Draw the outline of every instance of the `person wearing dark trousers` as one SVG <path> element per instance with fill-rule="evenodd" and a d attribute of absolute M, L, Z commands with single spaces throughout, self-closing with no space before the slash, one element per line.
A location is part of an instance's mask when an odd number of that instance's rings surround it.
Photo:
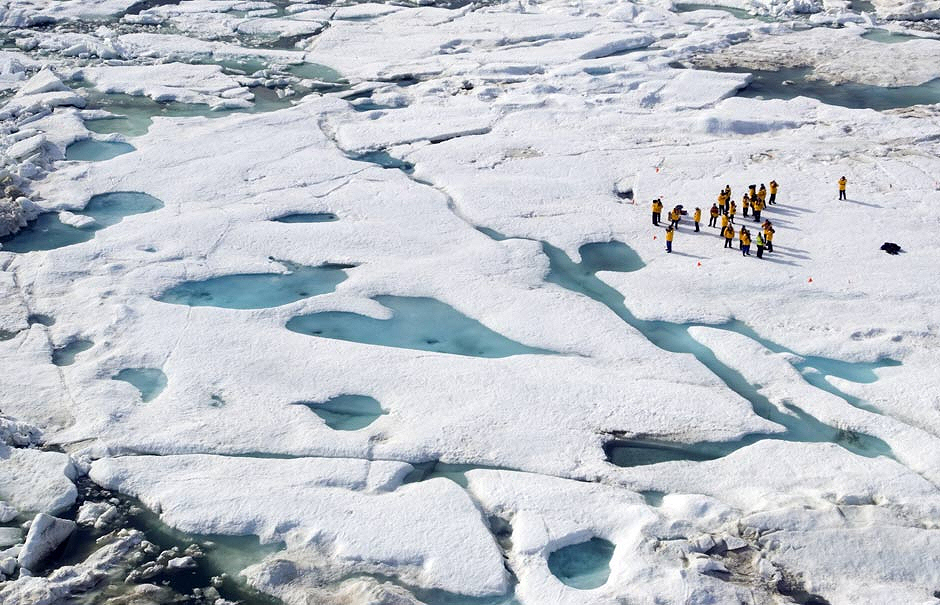
<path fill-rule="evenodd" d="M 775 180 L 771 180 L 769 184 L 769 190 L 770 196 L 767 204 L 775 204 L 776 195 L 778 190 L 778 184 Z"/>
<path fill-rule="evenodd" d="M 750 246 L 751 242 L 750 233 L 745 230 L 741 243 L 742 243 L 742 255 L 746 256 L 750 256 Z"/>
<path fill-rule="evenodd" d="M 717 227 L 717 221 L 718 217 L 721 213 L 717 205 L 714 203 L 710 210 L 710 218 L 709 227 Z"/>
<path fill-rule="evenodd" d="M 757 250 L 756 254 L 757 258 L 762 258 L 764 250 L 765 244 L 765 240 L 762 234 L 758 231 L 756 243 Z"/>
<path fill-rule="evenodd" d="M 700 232 L 701 209 L 698 207 L 696 207 L 694 212 L 693 217 L 695 232 Z"/>
<path fill-rule="evenodd" d="M 846 190 L 847 180 L 845 176 L 843 176 L 838 180 L 839 190 L 839 200 L 847 200 L 846 194 Z"/>
<path fill-rule="evenodd" d="M 763 227 L 764 237 L 766 244 L 766 250 L 769 254 L 773 252 L 773 243 L 772 243 L 774 231 L 772 224 L 768 219 L 762 226 Z"/>
<path fill-rule="evenodd" d="M 743 217 L 748 218 L 749 210 L 751 206 L 751 202 L 749 197 L 746 192 L 742 199 L 742 204 L 743 212 L 742 210 Z"/>
<path fill-rule="evenodd" d="M 729 248 L 733 249 L 734 230 L 729 224 L 723 228 L 723 233 L 725 240 L 724 248 Z"/>
<path fill-rule="evenodd" d="M 671 226 L 666 228 L 666 249 L 667 253 L 672 253 L 672 245 L 674 237 L 675 229 Z"/>
<path fill-rule="evenodd" d="M 661 214 L 663 207 L 662 203 L 659 199 L 655 199 L 652 203 L 652 223 L 654 226 L 658 226 L 661 219 Z"/>

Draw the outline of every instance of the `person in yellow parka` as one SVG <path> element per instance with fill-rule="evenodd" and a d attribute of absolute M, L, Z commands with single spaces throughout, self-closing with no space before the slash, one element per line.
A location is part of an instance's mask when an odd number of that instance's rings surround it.
<path fill-rule="evenodd" d="M 654 226 L 658 226 L 660 222 L 661 218 L 661 214 L 663 209 L 663 205 L 660 199 L 653 199 L 652 206 L 652 223 Z"/>
<path fill-rule="evenodd" d="M 757 196 L 763 206 L 767 205 L 766 204 L 766 200 L 767 190 L 762 182 L 758 191 Z"/>
<path fill-rule="evenodd" d="M 733 248 L 734 229 L 729 225 L 723 227 L 722 233 L 725 239 L 724 248 Z"/>
<path fill-rule="evenodd" d="M 675 230 L 672 226 L 666 227 L 666 236 L 665 234 L 666 242 L 666 249 L 667 253 L 672 253 L 672 245 L 674 237 Z"/>
<path fill-rule="evenodd" d="M 766 250 L 769 254 L 773 252 L 773 236 L 775 232 L 771 222 L 768 219 L 763 225 L 764 238 L 766 243 Z"/>
<path fill-rule="evenodd" d="M 724 191 L 721 191 L 718 196 L 718 203 L 719 211 L 723 214 L 725 214 L 727 210 L 727 198 Z"/>
<path fill-rule="evenodd" d="M 721 217 L 721 222 L 722 230 L 729 225 L 729 218 L 727 214 L 722 214 Z"/>
<path fill-rule="evenodd" d="M 669 214 L 670 225 L 673 229 L 677 229 L 679 222 L 681 219 L 681 211 L 679 207 L 675 207 Z"/>
<path fill-rule="evenodd" d="M 778 184 L 775 180 L 771 180 L 769 184 L 769 190 L 770 196 L 767 204 L 776 204 L 775 200 L 778 189 Z"/>
<path fill-rule="evenodd" d="M 739 249 L 743 251 L 744 244 L 745 238 L 748 232 L 746 227 L 742 226 L 738 235 L 739 241 Z"/>
<path fill-rule="evenodd" d="M 751 202 L 749 197 L 746 192 L 742 199 L 743 217 L 746 218 L 748 217 L 749 210 L 751 206 Z"/>
<path fill-rule="evenodd" d="M 754 221 L 756 222 L 760 222 L 760 214 L 764 207 L 763 201 L 758 197 L 752 199 L 752 206 Z"/>
<path fill-rule="evenodd" d="M 750 249 L 751 239 L 749 231 L 745 230 L 741 241 L 742 247 L 741 246 L 743 256 L 750 256 Z"/>
<path fill-rule="evenodd" d="M 843 176 L 838 180 L 839 190 L 839 200 L 847 200 L 846 194 L 846 190 L 847 180 L 845 176 Z"/>
<path fill-rule="evenodd" d="M 737 207 L 733 199 L 730 203 L 729 212 L 728 211 L 729 217 L 729 222 L 733 223 L 734 222 L 734 218 L 737 211 Z"/>
<path fill-rule="evenodd" d="M 698 207 L 696 207 L 694 212 L 693 217 L 695 232 L 700 232 L 699 224 L 701 219 L 701 209 Z"/>

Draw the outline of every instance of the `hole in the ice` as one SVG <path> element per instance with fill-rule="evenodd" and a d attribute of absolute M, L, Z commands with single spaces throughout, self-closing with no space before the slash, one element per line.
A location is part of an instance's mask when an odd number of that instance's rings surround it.
<path fill-rule="evenodd" d="M 755 15 L 750 13 L 743 9 L 716 5 L 692 3 L 679 3 L 674 5 L 674 9 L 676 13 L 687 13 L 699 11 L 718 11 L 730 14 L 740 19 L 753 20 L 772 21 L 769 18 Z"/>
<path fill-rule="evenodd" d="M 591 274 L 603 271 L 624 272 L 632 272 L 644 268 L 645 264 L 637 253 L 624 243 L 616 241 L 599 243 L 591 243 L 583 245 L 579 250 L 581 257 L 580 265 L 583 270 Z"/>
<path fill-rule="evenodd" d="M 275 222 L 286 223 L 290 224 L 297 223 L 311 223 L 332 222 L 338 220 L 338 216 L 332 213 L 324 212 L 322 213 L 297 213 L 285 215 L 271 220 Z"/>
<path fill-rule="evenodd" d="M 615 545 L 607 540 L 595 537 L 585 542 L 566 546 L 551 553 L 548 558 L 548 565 L 551 572 L 565 584 L 576 589 L 587 590 L 597 588 L 604 585 L 608 580 L 610 572 L 609 564 L 615 549 Z"/>
<path fill-rule="evenodd" d="M 722 68 L 714 71 L 729 73 L 751 73 L 752 79 L 748 84 L 737 92 L 738 96 L 747 98 L 770 99 L 791 99 L 802 96 L 817 99 L 822 103 L 856 109 L 886 110 L 925 104 L 934 104 L 940 102 L 940 78 L 915 86 L 886 87 L 852 83 L 846 83 L 835 85 L 823 80 L 811 78 L 812 70 L 808 68 L 788 68 L 775 71 L 751 70 L 739 68 Z"/>
<path fill-rule="evenodd" d="M 413 172 L 414 166 L 412 163 L 394 157 L 385 151 L 374 151 L 372 152 L 350 156 L 354 160 L 372 163 L 387 169 L 397 169 L 407 173 Z"/>
<path fill-rule="evenodd" d="M 322 64 L 308 63 L 304 63 L 290 66 L 286 70 L 288 73 L 299 78 L 313 80 L 328 83 L 335 84 L 344 82 L 342 75 L 335 70 Z"/>
<path fill-rule="evenodd" d="M 452 463 L 444 463 L 436 460 L 417 463 L 411 462 L 413 470 L 407 474 L 403 480 L 403 484 L 415 483 L 437 478 L 446 478 L 467 489 L 469 483 L 465 473 L 474 470 L 513 470 L 500 467 L 483 465 Z"/>
<path fill-rule="evenodd" d="M 350 312 L 330 311 L 298 316 L 288 320 L 286 329 L 303 334 L 367 344 L 452 354 L 494 358 L 525 354 L 555 354 L 551 351 L 531 347 L 509 339 L 489 329 L 479 322 L 460 313 L 448 305 L 432 298 L 389 296 L 376 296 L 374 300 L 393 311 L 393 316 L 385 321 Z M 429 345 L 429 339 L 437 342 Z"/>
<path fill-rule="evenodd" d="M 93 196 L 83 210 L 74 213 L 94 220 L 89 225 L 76 227 L 61 222 L 58 213 L 52 212 L 44 213 L 15 234 L 0 238 L 3 250 L 19 253 L 50 250 L 88 241 L 94 237 L 95 232 L 118 223 L 128 216 L 155 211 L 163 207 L 162 202 L 152 196 L 138 192 L 115 192 Z"/>
<path fill-rule="evenodd" d="M 297 405 L 303 405 L 307 407 L 324 420 L 327 426 L 334 430 L 353 431 L 367 427 L 382 415 L 387 413 L 381 407 L 378 401 L 369 396 L 352 394 L 344 394 L 332 398 L 322 403 L 301 402 Z"/>
<path fill-rule="evenodd" d="M 718 451 L 706 444 L 697 445 L 687 445 L 672 443 L 638 440 L 615 439 L 607 442 L 603 447 L 606 458 L 611 463 L 621 467 L 633 467 L 654 464 L 671 461 L 702 461 L 716 459 L 725 453 Z"/>
<path fill-rule="evenodd" d="M 93 238 L 93 231 L 88 228 L 78 228 L 62 223 L 58 217 L 58 212 L 42 213 L 37 218 L 15 234 L 2 237 L 0 241 L 3 250 L 12 252 L 21 253 L 51 250 L 87 241 Z"/>
<path fill-rule="evenodd" d="M 29 325 L 37 324 L 49 327 L 55 324 L 55 319 L 49 315 L 41 314 L 32 314 L 28 316 L 27 321 Z"/>
<path fill-rule="evenodd" d="M 255 309 L 276 307 L 314 296 L 331 292 L 347 278 L 346 269 L 351 269 L 350 265 L 332 264 L 310 267 L 280 261 L 288 269 L 289 273 L 234 274 L 197 281 L 184 282 L 172 287 L 155 298 L 161 302 L 193 306 L 209 306 L 233 309 Z"/>
<path fill-rule="evenodd" d="M 639 493 L 643 497 L 646 504 L 652 507 L 658 507 L 662 505 L 666 493 L 661 491 L 653 490 L 640 491 Z"/>
<path fill-rule="evenodd" d="M 224 406 L 226 402 L 220 395 L 216 394 L 211 394 L 209 402 L 209 406 L 212 407 L 219 408 Z"/>
<path fill-rule="evenodd" d="M 901 43 L 913 40 L 921 40 L 925 39 L 918 36 L 910 35 L 879 28 L 871 28 L 860 36 L 865 39 L 887 44 L 894 44 Z"/>
<path fill-rule="evenodd" d="M 75 361 L 76 355 L 90 349 L 94 346 L 94 341 L 83 339 L 76 339 L 61 347 L 55 348 L 52 353 L 52 363 L 58 366 L 63 366 L 72 365 Z"/>
<path fill-rule="evenodd" d="M 124 368 L 111 378 L 115 380 L 126 382 L 137 388 L 140 393 L 143 402 L 149 402 L 156 398 L 164 389 L 168 382 L 167 377 L 164 372 L 159 369 L 153 368 Z"/>
<path fill-rule="evenodd" d="M 181 0 L 142 0 L 134 3 L 126 9 L 125 14 L 130 15 L 137 15 L 146 10 L 160 6 L 176 5 L 180 4 Z"/>
<path fill-rule="evenodd" d="M 121 155 L 135 151 L 134 147 L 128 143 L 108 141 L 99 141 L 91 139 L 86 139 L 71 144 L 66 148 L 65 159 L 75 161 L 102 161 L 111 159 Z"/>

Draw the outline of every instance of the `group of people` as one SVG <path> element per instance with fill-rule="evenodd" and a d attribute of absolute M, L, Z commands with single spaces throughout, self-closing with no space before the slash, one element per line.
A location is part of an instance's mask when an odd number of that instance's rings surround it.
<path fill-rule="evenodd" d="M 755 184 L 749 185 L 741 200 L 742 218 L 752 216 L 755 223 L 759 223 L 759 229 L 755 239 L 743 224 L 737 233 L 734 227 L 738 206 L 732 198 L 730 185 L 726 185 L 709 211 L 710 218 L 708 226 L 720 229 L 719 234 L 724 240 L 724 248 L 733 248 L 733 241 L 736 235 L 739 240 L 739 248 L 744 256 L 750 256 L 750 248 L 752 243 L 757 246 L 757 258 L 762 258 L 765 251 L 769 253 L 773 252 L 773 237 L 775 232 L 772 222 L 768 219 L 761 221 L 761 213 L 769 205 L 775 205 L 779 184 L 772 179 L 767 187 L 762 183 L 758 188 Z M 666 252 L 671 253 L 675 233 L 682 217 L 687 214 L 682 205 L 677 205 L 668 214 L 669 224 L 666 228 Z M 659 198 L 652 201 L 652 221 L 654 226 L 659 226 L 662 220 L 663 204 Z M 843 176 L 838 180 L 839 200 L 846 200 L 847 178 Z M 701 209 L 696 207 L 692 217 L 695 232 L 699 232 L 702 215 Z"/>
<path fill-rule="evenodd" d="M 759 224 L 759 229 L 755 239 L 743 224 L 737 234 L 733 226 L 739 207 L 732 198 L 730 185 L 726 185 L 709 211 L 710 218 L 708 226 L 718 228 L 721 221 L 719 234 L 724 238 L 724 248 L 733 248 L 733 241 L 736 234 L 739 240 L 739 248 L 744 256 L 749 256 L 752 243 L 757 246 L 757 258 L 762 258 L 765 250 L 769 253 L 773 251 L 773 235 L 775 231 L 770 220 L 766 219 L 761 222 L 761 212 L 769 205 L 775 205 L 779 184 L 774 180 L 770 180 L 769 187 L 762 183 L 759 187 L 752 184 L 744 194 L 741 201 L 742 218 L 753 217 L 753 221 Z M 687 214 L 682 205 L 676 205 L 667 215 L 670 224 L 666 228 L 666 252 L 671 253 L 675 234 L 682 216 Z M 659 226 L 662 220 L 663 204 L 659 198 L 652 202 L 652 221 L 654 226 Z M 695 232 L 699 232 L 702 215 L 701 208 L 696 207 L 692 217 Z M 840 180 L 840 187 L 844 186 Z"/>

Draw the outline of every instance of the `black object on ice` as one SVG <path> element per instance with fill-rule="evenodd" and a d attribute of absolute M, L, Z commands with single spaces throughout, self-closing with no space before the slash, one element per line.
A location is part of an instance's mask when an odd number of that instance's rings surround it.
<path fill-rule="evenodd" d="M 896 255 L 901 251 L 901 247 L 898 244 L 889 242 L 885 242 L 880 249 L 883 250 L 889 254 Z"/>

